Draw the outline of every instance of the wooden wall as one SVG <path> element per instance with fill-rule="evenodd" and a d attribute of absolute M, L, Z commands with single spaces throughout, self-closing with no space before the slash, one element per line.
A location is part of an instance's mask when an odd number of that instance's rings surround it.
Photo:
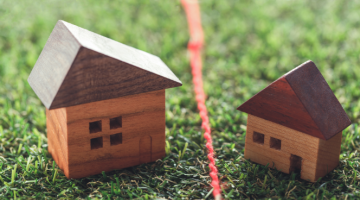
<path fill-rule="evenodd" d="M 79 105 L 66 108 L 67 138 L 68 174 L 65 166 L 64 170 L 65 174 L 68 178 L 79 178 L 111 170 L 124 168 L 159 159 L 165 156 L 165 90 L 150 92 L 107 100 Z M 102 132 L 90 133 L 88 123 L 101 120 Z M 110 118 L 118 117 L 122 116 L 122 128 L 110 129 Z M 122 132 L 122 144 L 110 145 L 110 135 Z M 102 148 L 91 149 L 90 140 L 102 136 L 103 144 Z M 54 137 L 54 133 L 48 133 L 48 137 Z M 59 109 L 49 111 L 52 113 Z M 49 149 L 53 146 L 49 144 Z M 150 148 L 151 152 L 148 152 Z"/>
<path fill-rule="evenodd" d="M 265 165 L 269 162 L 269 167 L 275 168 L 275 167 L 285 173 L 289 173 L 290 165 L 290 158 L 291 154 L 302 157 L 301 178 L 306 180 L 315 181 L 321 176 L 324 176 L 323 163 L 329 161 L 328 167 L 328 171 L 330 171 L 336 167 L 339 160 L 339 156 L 341 139 L 341 132 L 328 141 L 323 140 L 286 127 L 249 114 L 248 118 L 245 147 L 245 158 L 257 163 Z M 255 131 L 265 135 L 264 144 L 254 143 L 253 140 L 253 135 Z M 281 140 L 281 149 L 279 150 L 270 147 L 270 137 L 276 138 Z"/>

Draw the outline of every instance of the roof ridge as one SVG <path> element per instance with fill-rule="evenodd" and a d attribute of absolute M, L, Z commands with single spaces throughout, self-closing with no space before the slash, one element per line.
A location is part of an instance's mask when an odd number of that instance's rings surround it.
<path fill-rule="evenodd" d="M 170 79 L 181 84 L 182 82 L 176 76 L 165 64 L 158 56 L 149 53 L 144 51 L 116 41 L 96 33 L 88 30 L 62 20 L 61 21 L 81 45 L 82 46 L 97 52 L 129 64 L 135 67 L 140 68 L 152 73 L 157 74 L 165 78 Z M 151 58 L 154 58 L 160 61 L 162 66 L 162 70 L 151 68 Z M 144 59 L 148 62 L 139 61 L 135 59 L 130 58 L 125 54 L 132 54 L 131 57 L 137 57 L 139 60 Z M 96 40 L 101 40 L 102 44 L 100 46 Z M 127 51 L 120 52 L 119 49 L 124 49 L 124 47 Z M 107 49 L 113 49 L 111 51 Z M 81 34 L 82 38 L 79 37 Z M 139 57 L 139 53 L 141 54 Z"/>
<path fill-rule="evenodd" d="M 70 106 L 129 95 L 181 86 L 182 84 L 178 78 L 159 57 L 118 42 L 64 21 L 60 19 L 55 26 L 47 42 L 28 79 L 30 85 L 43 103 L 48 109 Z M 84 99 L 79 99 L 71 102 L 74 98 L 63 96 L 70 93 L 80 96 L 86 93 Z M 70 73 L 74 67 L 79 68 L 76 81 L 68 78 L 74 76 Z M 61 91 L 66 87 L 69 91 Z M 124 84 L 129 87 L 124 89 Z M 102 91 L 97 90 L 102 87 Z"/>

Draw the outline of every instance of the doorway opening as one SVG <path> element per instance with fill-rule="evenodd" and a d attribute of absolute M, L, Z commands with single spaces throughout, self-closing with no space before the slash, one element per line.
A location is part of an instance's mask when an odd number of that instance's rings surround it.
<path fill-rule="evenodd" d="M 290 161 L 290 167 L 289 171 L 291 172 L 295 172 L 297 174 L 301 175 L 302 159 L 302 158 L 296 155 L 291 154 Z"/>

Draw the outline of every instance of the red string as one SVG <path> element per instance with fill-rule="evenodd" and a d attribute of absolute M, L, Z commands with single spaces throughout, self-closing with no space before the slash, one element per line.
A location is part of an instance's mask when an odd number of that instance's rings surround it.
<path fill-rule="evenodd" d="M 213 188 L 213 195 L 215 199 L 221 199 L 220 187 L 218 177 L 218 171 L 215 164 L 214 151 L 212 143 L 211 132 L 207 110 L 205 104 L 205 94 L 203 89 L 202 72 L 202 68 L 201 51 L 203 44 L 203 32 L 201 24 L 200 11 L 199 6 L 196 0 L 180 0 L 185 10 L 189 26 L 191 39 L 188 45 L 188 49 L 190 53 L 190 62 L 192 69 L 194 88 L 196 96 L 196 100 L 198 104 L 199 113 L 202 120 L 202 127 L 205 131 L 204 133 L 204 137 L 207 141 L 206 146 L 208 150 L 208 155 L 210 172 L 210 176 L 212 180 L 211 184 Z"/>

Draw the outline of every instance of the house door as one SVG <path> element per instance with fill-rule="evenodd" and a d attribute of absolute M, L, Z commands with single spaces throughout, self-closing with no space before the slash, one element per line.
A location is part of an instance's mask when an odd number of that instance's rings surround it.
<path fill-rule="evenodd" d="M 140 139 L 139 147 L 140 159 L 140 163 L 146 163 L 151 162 L 151 157 L 152 151 L 151 153 L 152 145 L 152 138 L 149 136 L 145 136 Z"/>
<path fill-rule="evenodd" d="M 294 172 L 298 174 L 301 174 L 302 160 L 302 158 L 296 155 L 291 154 L 290 161 L 290 170 L 288 171 L 293 172 Z"/>

